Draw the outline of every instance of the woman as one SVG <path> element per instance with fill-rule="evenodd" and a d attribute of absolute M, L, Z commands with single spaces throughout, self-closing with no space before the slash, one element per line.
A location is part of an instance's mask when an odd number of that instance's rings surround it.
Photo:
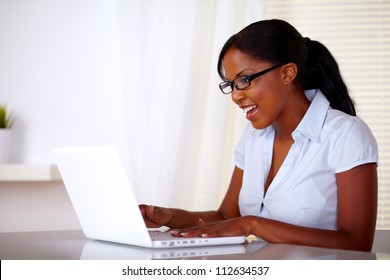
<path fill-rule="evenodd" d="M 320 43 L 303 37 L 296 29 L 286 22 L 279 20 L 267 20 L 253 23 L 228 40 L 221 51 L 218 63 L 218 72 L 224 81 L 219 85 L 222 92 L 231 95 L 233 101 L 246 113 L 246 117 L 250 122 L 235 151 L 235 167 L 227 193 L 218 210 L 203 212 L 192 212 L 183 210 L 139 205 L 147 226 L 154 227 L 163 225 L 174 228 L 171 234 L 184 237 L 198 236 L 207 237 L 252 234 L 272 243 L 286 243 L 333 248 L 371 251 L 375 229 L 377 205 L 377 144 L 370 130 L 356 115 L 354 104 L 342 79 L 336 62 L 328 50 Z"/>

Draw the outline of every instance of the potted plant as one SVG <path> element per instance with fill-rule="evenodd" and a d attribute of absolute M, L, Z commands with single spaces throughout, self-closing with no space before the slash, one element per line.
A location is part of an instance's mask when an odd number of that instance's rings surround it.
<path fill-rule="evenodd" d="M 6 106 L 0 104 L 0 164 L 3 163 L 8 163 L 9 159 L 10 143 L 11 133 L 11 129 L 14 122 L 14 118 L 12 114 L 8 112 Z"/>

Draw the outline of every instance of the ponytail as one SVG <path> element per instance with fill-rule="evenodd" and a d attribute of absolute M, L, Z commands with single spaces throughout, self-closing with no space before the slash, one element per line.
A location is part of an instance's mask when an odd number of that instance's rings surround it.
<path fill-rule="evenodd" d="M 352 116 L 356 116 L 356 113 L 353 100 L 351 98 L 348 93 L 348 89 L 343 80 L 336 61 L 328 49 L 324 45 L 317 41 L 313 41 L 308 38 L 304 38 L 308 49 L 308 54 L 307 67 L 302 76 L 303 80 L 302 83 L 303 89 L 312 89 L 319 88 L 329 101 L 332 108 L 340 110 Z"/>

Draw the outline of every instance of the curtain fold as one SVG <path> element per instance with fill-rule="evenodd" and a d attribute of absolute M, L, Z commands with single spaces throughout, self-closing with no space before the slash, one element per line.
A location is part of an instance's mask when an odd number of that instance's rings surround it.
<path fill-rule="evenodd" d="M 228 135 L 240 135 L 231 131 L 242 131 L 245 122 L 229 97 L 221 94 L 218 88 L 219 78 L 216 70 L 217 56 L 225 41 L 232 35 L 252 21 L 260 20 L 263 16 L 263 1 L 220 0 L 160 1 L 146 0 L 148 1 L 119 1 L 119 10 L 122 42 L 124 107 L 127 126 L 126 130 L 132 177 L 139 202 L 197 210 L 209 210 L 217 207 L 226 190 L 232 169 L 232 155 L 236 138 Z"/>

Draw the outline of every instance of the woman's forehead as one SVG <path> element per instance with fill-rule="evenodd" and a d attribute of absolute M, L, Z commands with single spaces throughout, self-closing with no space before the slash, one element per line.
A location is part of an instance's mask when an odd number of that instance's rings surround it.
<path fill-rule="evenodd" d="M 246 71 L 256 71 L 262 68 L 262 65 L 266 65 L 266 62 L 256 59 L 244 53 L 237 49 L 230 49 L 225 55 L 223 60 L 224 72 L 226 78 L 230 80 L 235 78 L 241 75 L 244 75 Z"/>

